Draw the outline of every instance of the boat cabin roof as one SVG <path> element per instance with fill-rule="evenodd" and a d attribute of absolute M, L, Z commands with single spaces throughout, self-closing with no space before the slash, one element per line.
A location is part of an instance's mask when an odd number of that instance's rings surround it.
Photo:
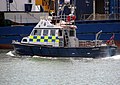
<path fill-rule="evenodd" d="M 40 20 L 38 24 L 33 28 L 37 29 L 41 28 L 39 29 L 46 29 L 44 28 L 48 29 L 53 28 L 51 29 L 58 28 L 59 29 L 64 28 L 59 25 L 55 25 L 50 23 L 50 21 L 46 20 Z"/>
<path fill-rule="evenodd" d="M 69 24 L 65 22 L 62 22 L 55 25 L 50 23 L 50 21 L 48 20 L 40 20 L 38 24 L 33 28 L 36 29 L 76 29 L 77 27 L 75 25 Z"/>

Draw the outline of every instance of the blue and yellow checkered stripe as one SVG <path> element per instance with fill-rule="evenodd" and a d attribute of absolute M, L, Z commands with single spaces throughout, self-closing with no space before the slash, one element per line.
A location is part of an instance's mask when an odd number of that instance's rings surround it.
<path fill-rule="evenodd" d="M 29 36 L 29 41 L 32 42 L 54 42 L 59 43 L 59 38 L 55 36 Z"/>

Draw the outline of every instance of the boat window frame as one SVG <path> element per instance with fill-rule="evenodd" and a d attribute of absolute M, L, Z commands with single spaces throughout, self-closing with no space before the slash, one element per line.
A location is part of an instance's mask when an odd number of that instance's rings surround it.
<path fill-rule="evenodd" d="M 59 36 L 58 33 L 59 29 L 56 29 L 55 34 L 55 36 Z"/>
<path fill-rule="evenodd" d="M 50 29 L 50 36 L 56 36 L 56 29 Z M 51 32 L 54 31 L 54 34 Z M 52 33 L 52 34 L 51 35 L 51 33 Z"/>
<path fill-rule="evenodd" d="M 75 37 L 75 30 L 74 29 L 70 29 L 69 32 L 69 37 Z M 71 33 L 72 32 L 74 33 Z"/>
<path fill-rule="evenodd" d="M 30 35 L 35 35 L 35 33 L 34 33 L 36 29 L 34 29 L 31 33 Z"/>
<path fill-rule="evenodd" d="M 49 31 L 49 36 L 59 36 L 58 32 L 59 28 L 53 28 L 55 29 L 50 28 Z M 51 35 L 51 30 L 55 30 L 55 35 Z"/>
<path fill-rule="evenodd" d="M 37 35 L 41 35 L 42 30 L 40 29 L 36 29 L 39 31 L 35 34 Z"/>
<path fill-rule="evenodd" d="M 41 35 L 42 33 L 42 29 L 34 29 L 31 34 L 32 35 Z M 37 31 L 36 33 L 34 32 Z"/>
<path fill-rule="evenodd" d="M 58 36 L 61 37 L 63 36 L 63 29 L 60 29 L 58 30 Z M 60 33 L 60 30 L 61 30 L 61 33 Z M 61 34 L 61 35 L 60 35 Z"/>
<path fill-rule="evenodd" d="M 42 28 L 43 32 L 43 36 L 48 36 L 49 34 L 49 29 L 43 29 Z M 47 33 L 44 32 L 45 31 L 47 31 Z M 45 34 L 44 35 L 44 33 L 45 33 Z"/>
<path fill-rule="evenodd" d="M 57 28 L 53 28 L 55 29 L 49 28 L 39 28 L 41 29 L 37 28 L 35 30 L 34 28 L 30 35 L 34 35 L 45 36 L 59 36 L 59 30 L 61 29 Z M 54 35 L 51 35 L 51 30 L 55 30 Z M 37 34 L 33 32 L 36 30 L 40 33 L 37 33 Z M 44 34 L 44 30 L 47 30 L 47 34 Z M 40 32 L 41 30 L 41 34 Z M 63 34 L 63 33 L 62 32 L 62 34 Z M 61 37 L 61 36 L 60 35 L 60 37 Z"/>

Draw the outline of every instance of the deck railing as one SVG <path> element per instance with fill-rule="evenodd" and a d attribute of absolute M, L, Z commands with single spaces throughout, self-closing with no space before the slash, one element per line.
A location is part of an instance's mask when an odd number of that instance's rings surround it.
<path fill-rule="evenodd" d="M 93 14 L 83 14 L 79 15 L 80 20 L 120 20 L 120 12 L 119 14 L 117 13 L 115 14 L 95 14 L 95 19 L 93 18 Z"/>

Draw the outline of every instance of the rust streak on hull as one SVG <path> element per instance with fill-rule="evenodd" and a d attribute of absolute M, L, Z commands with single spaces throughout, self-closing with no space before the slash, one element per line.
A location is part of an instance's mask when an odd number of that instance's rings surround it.
<path fill-rule="evenodd" d="M 13 49 L 13 48 L 12 44 L 0 44 L 0 49 Z"/>

